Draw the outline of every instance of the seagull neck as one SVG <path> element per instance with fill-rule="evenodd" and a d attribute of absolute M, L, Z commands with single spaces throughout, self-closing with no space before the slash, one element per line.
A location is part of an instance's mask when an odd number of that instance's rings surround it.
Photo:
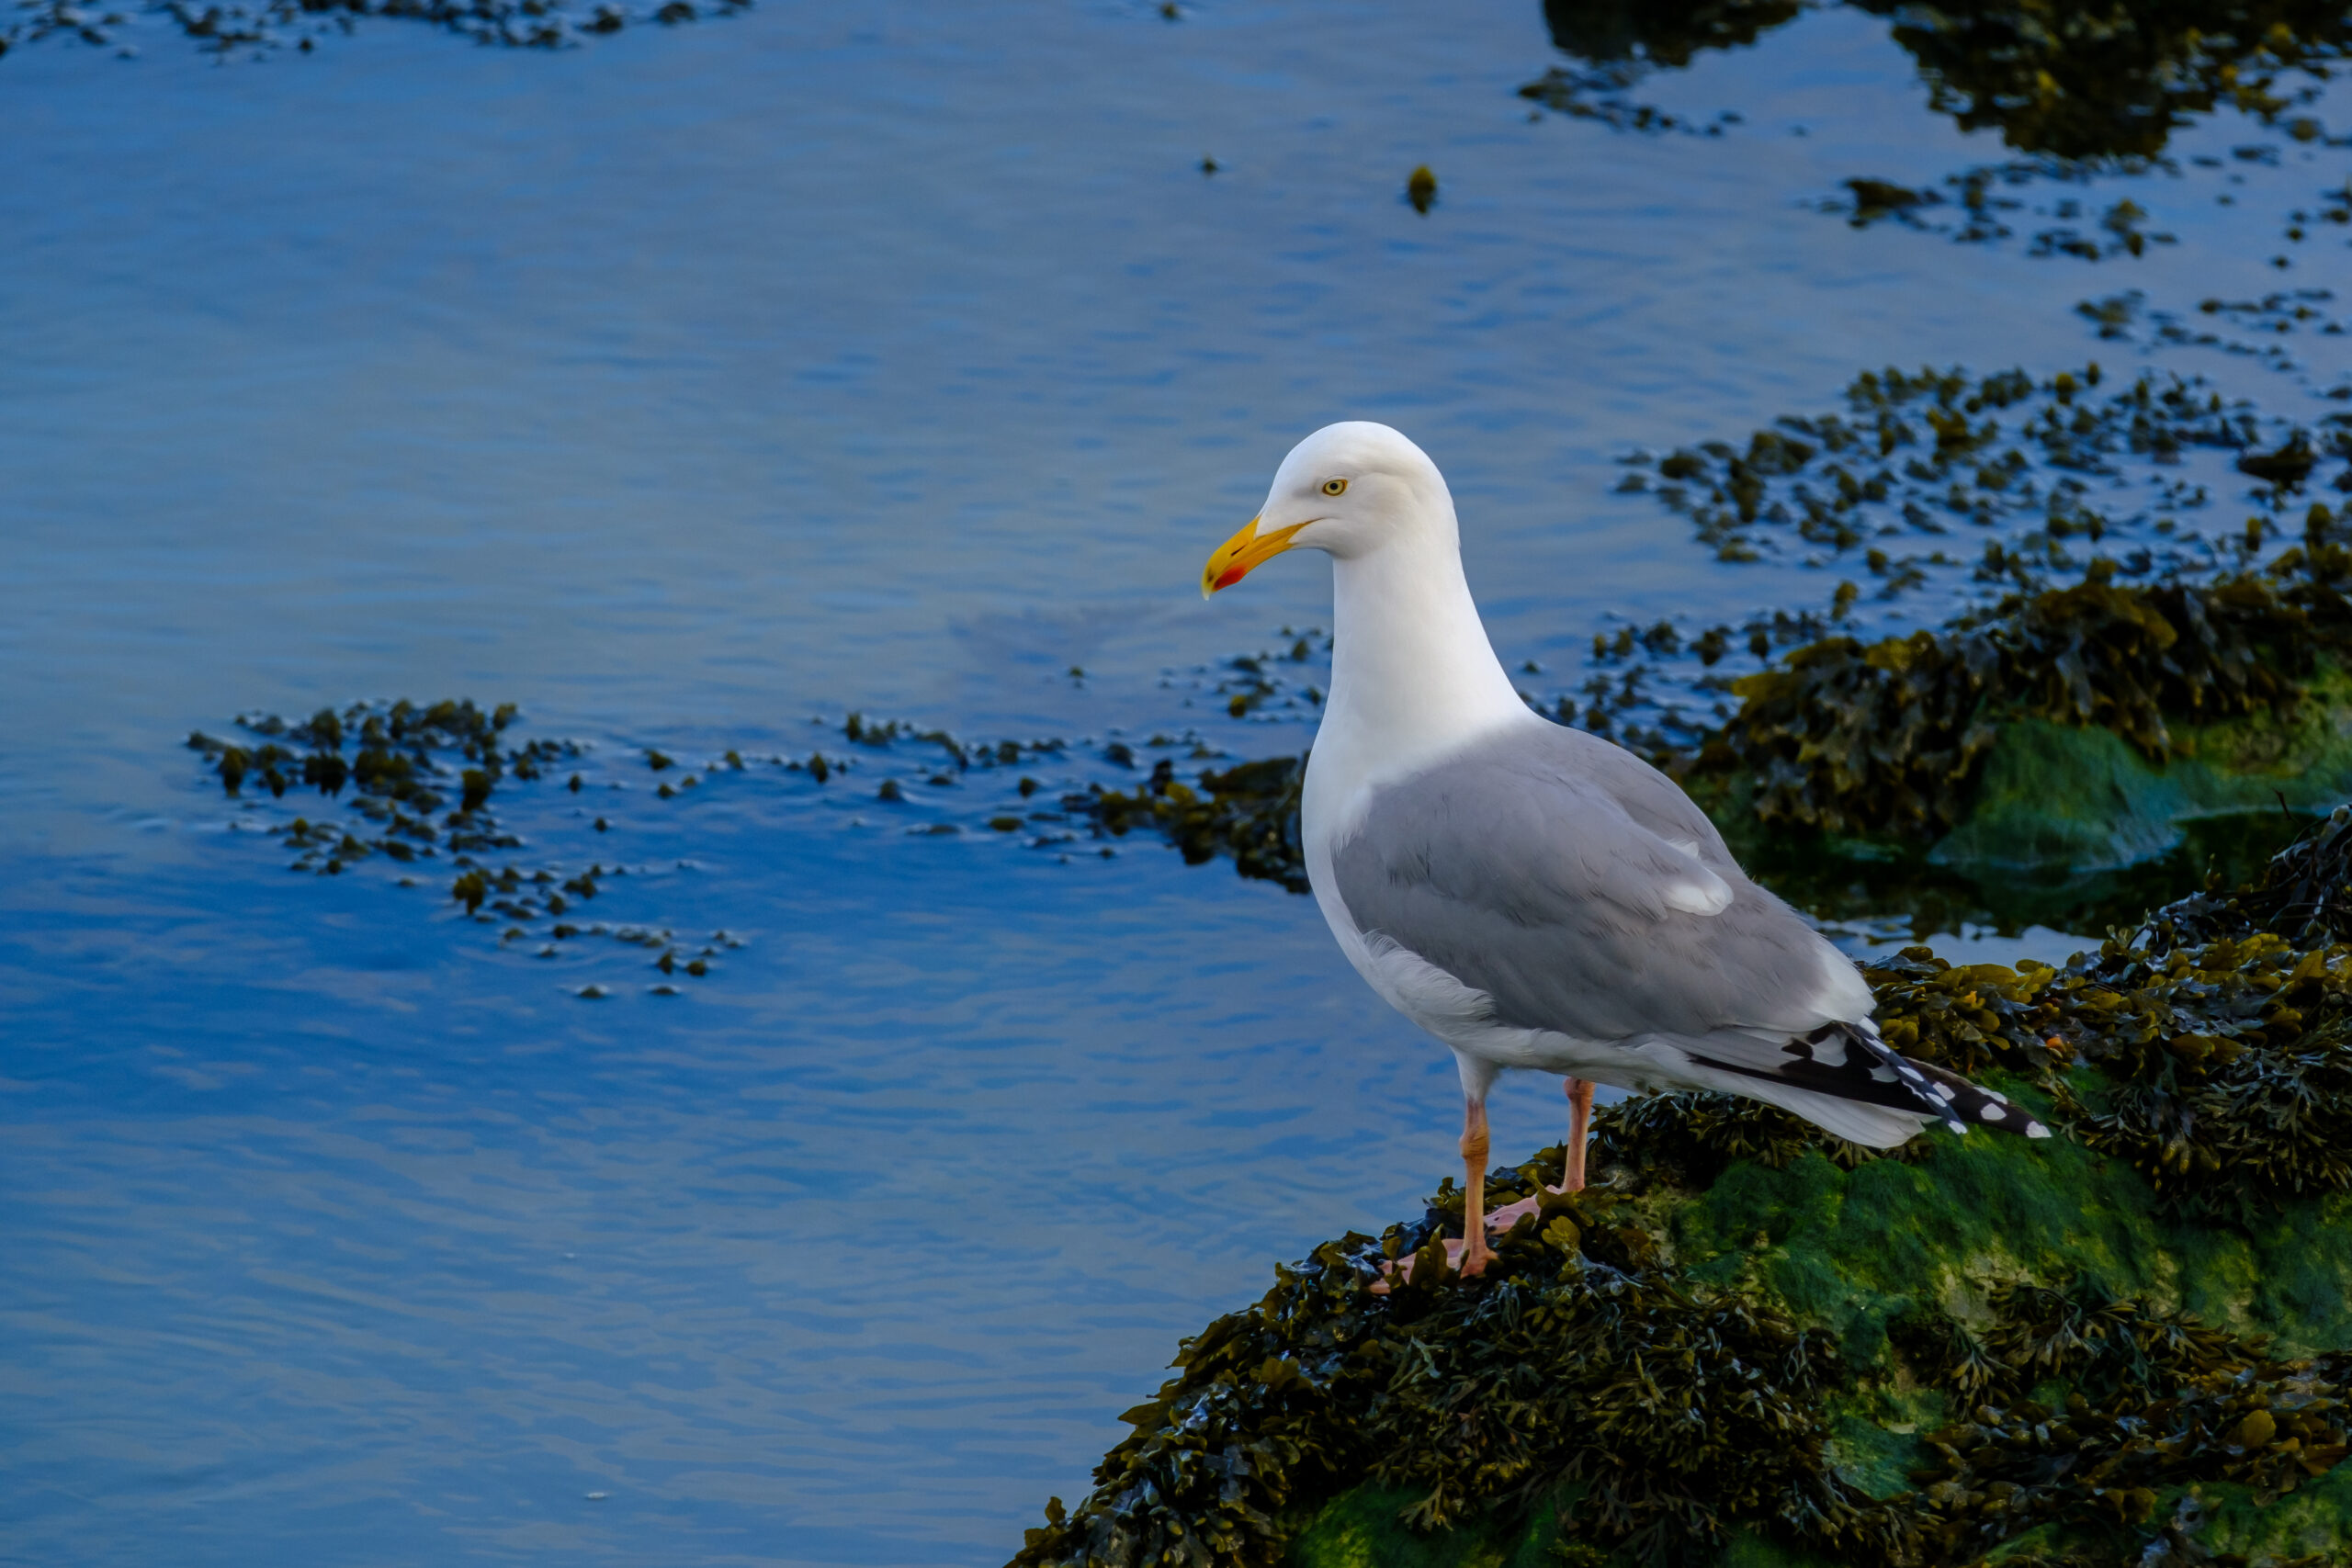
<path fill-rule="evenodd" d="M 1493 652 L 1454 548 L 1412 548 L 1398 542 L 1363 558 L 1334 560 L 1335 615 L 1332 685 L 1324 723 L 1325 733 L 1378 733 L 1392 757 L 1439 750 L 1510 720 L 1524 718 L 1529 711 Z"/>

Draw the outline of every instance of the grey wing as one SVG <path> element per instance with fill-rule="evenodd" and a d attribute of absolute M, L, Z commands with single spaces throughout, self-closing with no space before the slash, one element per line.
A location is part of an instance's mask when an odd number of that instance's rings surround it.
<path fill-rule="evenodd" d="M 1385 937 L 1492 998 L 1498 1021 L 1600 1043 L 1657 1034 L 1686 1038 L 1752 1033 L 1759 1067 L 1781 1053 L 1784 1042 L 1827 1023 L 1867 1017 L 1871 994 L 1850 964 L 1792 911 L 1740 873 L 1710 822 L 1673 783 L 1616 747 L 1577 732 L 1548 725 L 1515 728 L 1440 765 L 1377 791 L 1356 831 L 1333 848 L 1334 888 L 1360 930 Z"/>

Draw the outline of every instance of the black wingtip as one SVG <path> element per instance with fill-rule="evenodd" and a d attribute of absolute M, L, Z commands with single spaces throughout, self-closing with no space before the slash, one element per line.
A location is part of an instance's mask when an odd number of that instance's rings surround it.
<path fill-rule="evenodd" d="M 1954 1132 L 1963 1135 L 1974 1126 L 2031 1139 L 2051 1138 L 2051 1129 L 1999 1091 L 1976 1085 L 1946 1069 L 1888 1052 L 1900 1071 L 1907 1067 L 1906 1082 L 1915 1073 L 1927 1089 L 1934 1112 Z"/>

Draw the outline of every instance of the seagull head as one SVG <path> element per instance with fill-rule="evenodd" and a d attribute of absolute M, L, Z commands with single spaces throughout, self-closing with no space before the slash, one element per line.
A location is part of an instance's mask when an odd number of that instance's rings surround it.
<path fill-rule="evenodd" d="M 1450 494 L 1436 466 L 1416 445 L 1393 428 L 1371 422 L 1346 422 L 1322 427 L 1297 444 L 1281 464 L 1261 511 L 1209 556 L 1202 575 L 1203 597 L 1234 584 L 1264 561 L 1295 547 L 1315 548 L 1341 560 L 1357 558 L 1398 543 L 1459 547 Z"/>

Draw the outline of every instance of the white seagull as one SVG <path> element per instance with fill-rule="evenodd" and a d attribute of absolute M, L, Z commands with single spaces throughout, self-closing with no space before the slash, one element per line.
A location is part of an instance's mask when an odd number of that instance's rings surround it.
<path fill-rule="evenodd" d="M 1491 1260 L 1482 1192 L 1489 1145 L 1484 1100 L 1503 1068 L 1565 1074 L 1572 1110 L 1563 1191 L 1581 1188 L 1591 1088 L 1724 1090 L 1777 1105 L 1858 1145 L 1892 1147 L 1935 1121 L 2046 1137 L 2049 1130 L 1998 1094 L 1885 1047 L 1871 1020 L 1873 995 L 1854 964 L 1781 900 L 1747 878 L 1710 820 L 1669 778 L 1618 746 L 1532 712 L 1496 658 L 1464 577 L 1454 505 L 1437 466 L 1405 435 L 1375 423 L 1329 424 L 1296 445 L 1280 467 L 1261 512 L 1211 555 L 1202 575 L 1205 597 L 1287 549 L 1317 548 L 1332 558 L 1335 607 L 1332 683 L 1303 785 L 1304 854 L 1316 899 L 1348 960 L 1378 994 L 1453 1052 L 1464 1096 L 1465 1222 L 1458 1268 L 1475 1276 Z"/>

